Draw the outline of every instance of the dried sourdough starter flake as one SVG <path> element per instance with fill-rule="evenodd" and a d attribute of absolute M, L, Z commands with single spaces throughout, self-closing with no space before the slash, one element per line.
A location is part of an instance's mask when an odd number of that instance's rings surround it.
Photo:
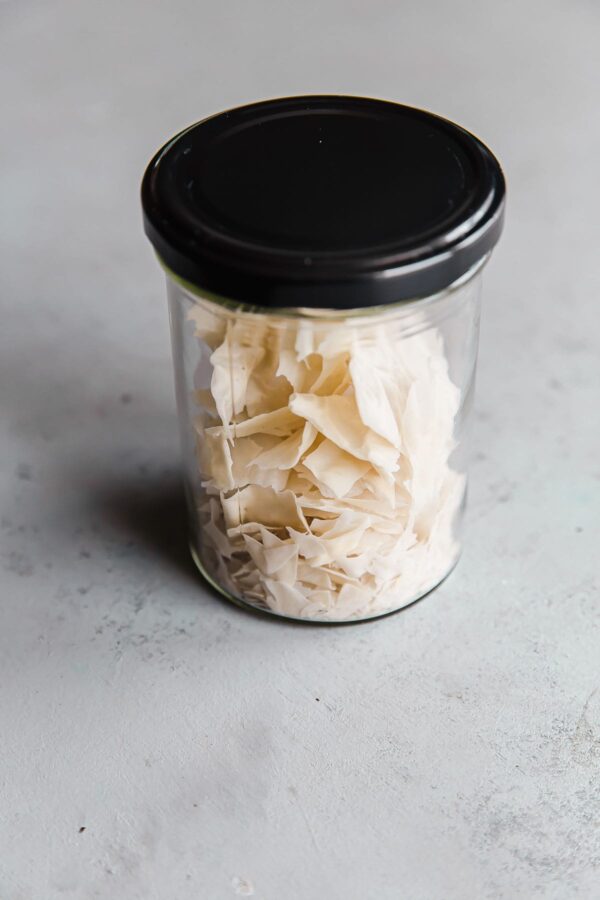
<path fill-rule="evenodd" d="M 196 420 L 201 490 L 199 505 L 203 562 L 210 574 L 233 595 L 288 616 L 332 620 L 361 618 L 401 606 L 433 587 L 448 572 L 459 553 L 452 526 L 464 492 L 464 477 L 450 468 L 448 461 L 454 446 L 454 422 L 459 404 L 459 390 L 450 379 L 441 336 L 434 328 L 398 340 L 387 319 L 289 318 L 214 310 L 210 304 L 198 303 L 190 312 L 198 338 L 210 349 L 211 382 L 194 392 L 200 413 Z"/>

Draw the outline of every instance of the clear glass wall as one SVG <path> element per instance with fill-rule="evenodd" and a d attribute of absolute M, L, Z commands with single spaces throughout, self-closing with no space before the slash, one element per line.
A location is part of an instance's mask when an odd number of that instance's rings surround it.
<path fill-rule="evenodd" d="M 460 552 L 460 526 L 466 487 L 465 429 L 472 401 L 478 338 L 481 269 L 440 295 L 376 309 L 347 312 L 319 310 L 272 311 L 206 296 L 167 277 L 176 379 L 193 556 L 205 577 L 232 600 L 288 617 L 320 621 L 348 621 L 372 617 L 406 606 L 436 586 L 454 567 Z"/>

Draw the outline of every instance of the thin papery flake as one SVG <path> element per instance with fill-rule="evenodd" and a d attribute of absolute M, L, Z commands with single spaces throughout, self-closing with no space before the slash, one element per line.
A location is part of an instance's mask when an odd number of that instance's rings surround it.
<path fill-rule="evenodd" d="M 251 484 L 222 499 L 228 529 L 246 523 L 258 523 L 270 528 L 285 528 L 289 525 L 301 529 L 308 530 L 307 523 L 297 498 L 291 491 L 286 490 L 278 492 L 272 488 Z"/>
<path fill-rule="evenodd" d="M 353 385 L 358 412 L 362 422 L 376 434 L 387 440 L 393 447 L 400 449 L 402 443 L 394 409 L 390 396 L 390 386 L 386 381 L 385 374 L 379 371 L 376 364 L 364 354 L 355 354 L 350 361 L 349 370 Z"/>
<path fill-rule="evenodd" d="M 273 411 L 250 417 L 235 424 L 234 437 L 242 437 L 259 434 L 274 435 L 280 437 L 287 437 L 304 425 L 301 417 L 295 415 L 289 407 L 283 407 Z"/>
<path fill-rule="evenodd" d="M 295 467 L 314 441 L 317 434 L 316 429 L 307 421 L 297 432 L 282 440 L 270 449 L 264 451 L 255 458 L 254 464 L 261 468 L 271 468 L 291 470 Z"/>
<path fill-rule="evenodd" d="M 290 399 L 290 408 L 293 413 L 306 419 L 321 433 L 333 443 L 354 457 L 368 461 L 374 465 L 378 465 L 391 472 L 396 471 L 397 465 L 398 451 L 386 440 L 366 426 L 360 417 L 359 410 L 353 397 L 336 395 L 322 397 L 310 394 L 295 394 Z"/>
<path fill-rule="evenodd" d="M 371 464 L 367 461 L 357 459 L 326 438 L 321 442 L 317 449 L 304 458 L 304 466 L 313 473 L 315 477 L 331 491 L 336 498 L 343 498 L 360 478 L 364 476 L 371 468 Z"/>
<path fill-rule="evenodd" d="M 210 359 L 213 369 L 211 388 L 219 414 L 224 424 L 230 422 L 232 418 L 243 410 L 246 403 L 246 391 L 253 369 L 266 353 L 263 347 L 244 347 L 234 344 L 229 336 L 223 344 L 213 352 Z"/>

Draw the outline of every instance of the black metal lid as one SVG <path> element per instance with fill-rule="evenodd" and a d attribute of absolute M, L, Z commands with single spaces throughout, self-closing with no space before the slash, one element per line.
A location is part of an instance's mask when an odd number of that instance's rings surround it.
<path fill-rule="evenodd" d="M 213 116 L 186 129 L 163 147 L 149 164 L 141 186 L 145 231 L 165 264 L 178 276 L 221 296 L 269 307 L 360 308 L 428 295 L 443 289 L 463 275 L 493 248 L 502 229 L 505 183 L 498 161 L 478 139 L 457 125 L 427 112 L 381 100 L 333 95 L 281 98 L 241 107 Z"/>

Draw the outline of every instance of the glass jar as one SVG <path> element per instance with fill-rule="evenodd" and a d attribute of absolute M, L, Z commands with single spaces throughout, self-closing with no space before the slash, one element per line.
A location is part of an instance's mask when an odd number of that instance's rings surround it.
<path fill-rule="evenodd" d="M 428 114 L 381 101 L 336 97 L 272 100 L 211 118 L 176 137 L 151 163 L 142 186 L 146 228 L 166 271 L 192 555 L 203 576 L 233 601 L 282 616 L 318 622 L 340 622 L 372 618 L 407 606 L 437 586 L 457 564 L 466 482 L 465 431 L 473 395 L 480 309 L 481 272 L 501 229 L 505 185 L 497 162 L 480 142 L 456 126 Z M 357 161 L 381 166 L 375 175 L 357 174 Z M 293 163 L 304 160 L 305 172 L 295 176 Z"/>

